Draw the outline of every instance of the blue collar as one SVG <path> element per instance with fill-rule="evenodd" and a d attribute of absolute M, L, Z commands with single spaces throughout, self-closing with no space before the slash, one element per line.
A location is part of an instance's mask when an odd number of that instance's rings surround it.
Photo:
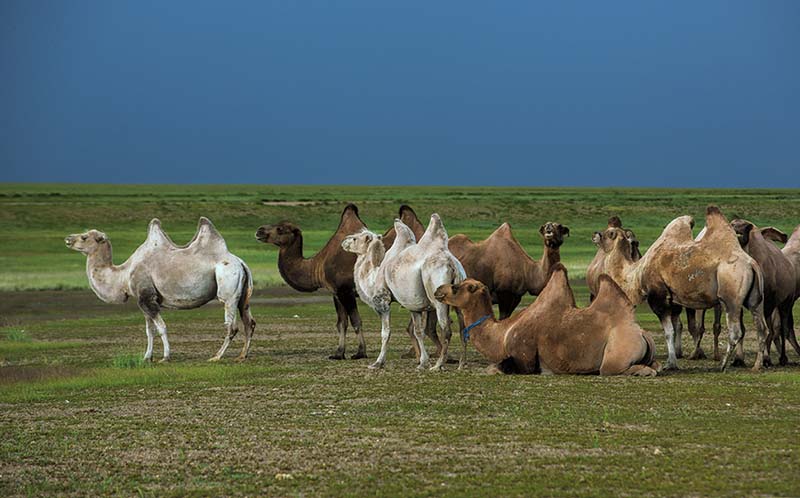
<path fill-rule="evenodd" d="M 489 314 L 482 317 L 462 330 L 462 336 L 465 342 L 469 340 L 470 336 L 469 331 L 483 323 L 486 320 L 493 315 Z"/>

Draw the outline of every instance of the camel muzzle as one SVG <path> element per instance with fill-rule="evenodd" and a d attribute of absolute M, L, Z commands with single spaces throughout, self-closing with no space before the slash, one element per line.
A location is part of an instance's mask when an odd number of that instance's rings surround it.
<path fill-rule="evenodd" d="M 269 232 L 265 231 L 263 228 L 259 228 L 256 232 L 255 234 L 255 238 L 259 241 L 264 243 L 268 243 L 269 241 Z"/>

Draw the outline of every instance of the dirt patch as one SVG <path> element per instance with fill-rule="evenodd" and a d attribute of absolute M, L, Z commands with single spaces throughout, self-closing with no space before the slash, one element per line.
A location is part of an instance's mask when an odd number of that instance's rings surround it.
<path fill-rule="evenodd" d="M 56 378 L 64 378 L 78 375 L 81 371 L 81 369 L 74 367 L 60 365 L 50 366 L 42 366 L 25 365 L 21 366 L 8 366 L 0 367 L 0 385 L 6 385 L 21 382 L 39 381 Z"/>

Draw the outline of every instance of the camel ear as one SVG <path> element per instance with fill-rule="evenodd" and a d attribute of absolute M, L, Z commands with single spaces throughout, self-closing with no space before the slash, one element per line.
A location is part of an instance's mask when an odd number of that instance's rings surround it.
<path fill-rule="evenodd" d="M 106 241 L 107 239 L 104 233 L 99 233 L 95 235 L 95 241 L 98 243 L 102 243 Z"/>
<path fill-rule="evenodd" d="M 763 237 L 766 239 L 785 244 L 788 240 L 787 234 L 776 228 L 772 227 L 765 227 L 760 230 Z"/>
<path fill-rule="evenodd" d="M 630 230 L 625 230 L 625 234 L 626 238 L 630 239 L 634 238 L 634 235 L 632 231 Z"/>
<path fill-rule="evenodd" d="M 544 234 L 545 225 L 541 225 L 539 229 L 539 233 L 543 236 Z"/>
<path fill-rule="evenodd" d="M 569 236 L 570 232 L 569 227 L 561 225 L 560 227 L 561 231 L 561 234 L 565 236 Z"/>

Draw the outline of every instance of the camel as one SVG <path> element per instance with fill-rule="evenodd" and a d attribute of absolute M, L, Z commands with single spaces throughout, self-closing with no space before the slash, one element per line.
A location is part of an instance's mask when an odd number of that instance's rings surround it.
<path fill-rule="evenodd" d="M 601 235 L 600 243 L 607 255 L 605 268 L 635 305 L 646 300 L 659 319 L 664 330 L 668 349 L 667 369 L 677 369 L 675 342 L 675 322 L 679 321 L 680 306 L 696 309 L 707 309 L 720 302 L 725 305 L 729 334 L 729 343 L 720 368 L 725 371 L 734 349 L 738 346 L 741 353 L 742 328 L 740 318 L 742 307 L 748 308 L 752 313 L 758 334 L 759 348 L 753 370 L 761 370 L 766 350 L 766 325 L 763 311 L 764 277 L 759 265 L 740 246 L 735 233 L 719 209 L 710 205 L 706 211 L 706 232 L 699 242 L 692 238 L 693 219 L 689 216 L 682 216 L 669 223 L 660 236 L 639 261 L 633 262 L 630 257 L 631 247 L 622 229 L 608 227 Z"/>
<path fill-rule="evenodd" d="M 412 231 L 416 240 L 420 240 L 425 231 L 425 227 L 419 219 L 416 213 L 410 206 L 404 204 L 399 207 L 398 219 Z M 435 344 L 437 357 L 441 350 L 442 346 L 436 330 L 436 319 L 434 311 L 429 311 L 425 320 L 425 335 Z M 419 351 L 416 345 L 413 322 L 409 321 L 407 332 L 412 339 L 412 348 L 401 356 L 403 358 L 415 358 L 419 359 Z M 396 233 L 393 222 L 391 227 L 383 234 L 382 238 L 384 246 L 387 251 L 392 247 L 396 237 Z"/>
<path fill-rule="evenodd" d="M 568 280 L 566 268 L 561 263 L 557 263 L 546 286 L 534 303 L 506 320 L 495 320 L 490 291 L 486 285 L 474 279 L 468 279 L 462 283 L 440 286 L 436 292 L 436 299 L 460 309 L 469 326 L 463 330 L 475 348 L 493 364 L 489 371 L 505 373 L 534 374 L 586 374 L 655 376 L 660 367 L 655 360 L 655 349 L 652 337 L 636 323 L 633 305 L 613 280 L 606 275 L 600 275 L 598 297 L 586 308 L 577 308 Z"/>
<path fill-rule="evenodd" d="M 526 293 L 537 295 L 544 289 L 552 269 L 560 260 L 560 248 L 569 232 L 569 228 L 558 223 L 548 222 L 541 226 L 539 231 L 544 243 L 543 258 L 539 261 L 533 260 L 526 252 L 514 236 L 511 227 L 508 223 L 504 223 L 485 240 L 478 242 L 471 241 L 466 235 L 460 234 L 453 236 L 449 242 L 450 251 L 456 256 L 464 267 L 468 276 L 484 283 L 490 291 L 494 303 L 498 304 L 499 315 L 501 320 L 509 317 Z"/>
<path fill-rule="evenodd" d="M 73 234 L 65 238 L 66 247 L 85 254 L 87 258 L 87 274 L 91 288 L 102 301 L 114 304 L 124 303 L 131 297 L 135 298 L 146 320 L 147 347 L 143 360 L 152 361 L 154 332 L 159 332 L 163 345 L 163 363 L 171 358 L 166 325 L 160 313 L 162 309 L 191 309 L 199 307 L 216 298 L 224 304 L 225 339 L 221 347 L 209 361 L 216 361 L 221 358 L 238 331 L 236 316 L 237 309 L 245 330 L 244 346 L 237 360 L 242 361 L 247 358 L 256 323 L 250 312 L 249 300 L 253 291 L 251 270 L 241 259 L 229 252 L 225 241 L 208 218 L 200 217 L 196 233 L 190 242 L 183 246 L 177 246 L 162 229 L 160 221 L 156 218 L 150 222 L 146 239 L 122 265 L 113 265 L 111 242 L 104 232 L 92 229 L 82 234 Z"/>
<path fill-rule="evenodd" d="M 600 232 L 595 232 L 592 239 L 593 243 L 598 247 L 595 255 L 592 261 L 587 268 L 586 275 L 586 280 L 590 295 L 589 299 L 591 303 L 599 290 L 599 278 L 604 272 L 605 253 L 599 246 L 599 237 Z M 639 250 L 639 242 L 634 232 L 628 229 L 624 229 L 626 236 L 630 243 L 632 248 L 631 257 L 632 261 L 637 261 L 641 258 L 641 254 Z M 618 216 L 613 216 L 608 219 L 607 226 L 609 229 L 614 227 L 623 229 L 622 222 Z"/>
<path fill-rule="evenodd" d="M 366 345 L 362 330 L 362 325 L 357 306 L 353 270 L 356 258 L 354 254 L 344 251 L 340 245 L 345 237 L 366 228 L 359 216 L 358 208 L 353 204 L 348 204 L 343 210 L 338 228 L 325 245 L 318 253 L 310 258 L 303 258 L 303 239 L 301 229 L 296 225 L 286 221 L 270 225 L 262 225 L 255 234 L 256 239 L 263 243 L 270 243 L 279 247 L 278 266 L 281 276 L 293 288 L 302 292 L 313 292 L 323 287 L 333 293 L 333 300 L 337 315 L 338 346 L 335 353 L 328 357 L 333 360 L 341 360 L 345 358 L 345 347 L 348 318 L 355 331 L 359 342 L 358 349 L 351 359 L 366 358 Z"/>
<path fill-rule="evenodd" d="M 442 370 L 446 361 L 451 334 L 449 306 L 434 300 L 434 292 L 441 285 L 462 282 L 466 277 L 463 267 L 448 249 L 448 240 L 447 233 L 438 214 L 433 214 L 424 235 L 416 242 L 413 232 L 398 219 L 395 223 L 396 238 L 392 247 L 385 255 L 379 268 L 385 281 L 385 286 L 397 302 L 411 313 L 417 343 L 416 348 L 420 351 L 418 369 L 424 369 L 428 362 L 428 354 L 422 341 L 424 325 L 423 313 L 433 308 L 436 312 L 437 321 L 443 333 L 442 347 L 437 360 L 431 370 Z M 378 368 L 384 365 L 390 333 L 388 319 L 384 320 L 381 314 L 384 325 L 382 329 L 382 346 L 379 358 L 373 366 Z M 466 356 L 466 343 L 463 344 L 459 367 L 464 368 Z M 385 292 L 381 289 L 381 293 L 385 304 Z M 372 258 L 373 266 L 377 258 Z"/>

